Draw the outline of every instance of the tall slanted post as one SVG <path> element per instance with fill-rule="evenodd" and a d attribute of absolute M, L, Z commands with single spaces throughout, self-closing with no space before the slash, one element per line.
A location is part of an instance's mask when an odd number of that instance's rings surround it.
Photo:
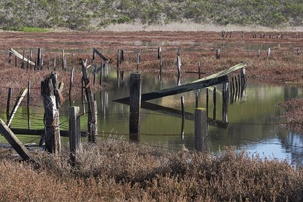
<path fill-rule="evenodd" d="M 129 127 L 129 132 L 130 138 L 129 136 L 130 141 L 139 142 L 140 140 L 139 135 L 140 131 L 139 127 L 140 119 L 141 97 L 141 75 L 137 73 L 132 73 L 130 77 L 130 108 Z"/>
<path fill-rule="evenodd" d="M 63 97 L 61 93 L 63 89 L 63 82 L 57 84 L 57 73 L 52 72 L 51 74 L 44 79 L 41 83 L 41 94 L 43 98 L 44 110 L 45 139 L 45 148 L 48 152 L 56 154 L 56 155 L 60 154 L 61 148 L 60 136 L 59 119 L 59 110 L 60 106 L 63 102 Z"/>

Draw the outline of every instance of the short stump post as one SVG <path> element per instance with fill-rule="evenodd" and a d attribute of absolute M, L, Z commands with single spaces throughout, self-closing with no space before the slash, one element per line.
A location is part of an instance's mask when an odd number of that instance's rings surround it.
<path fill-rule="evenodd" d="M 207 151 L 207 144 L 206 137 L 208 136 L 208 132 L 207 115 L 207 110 L 204 108 L 196 108 L 195 111 L 195 149 L 198 151 Z"/>

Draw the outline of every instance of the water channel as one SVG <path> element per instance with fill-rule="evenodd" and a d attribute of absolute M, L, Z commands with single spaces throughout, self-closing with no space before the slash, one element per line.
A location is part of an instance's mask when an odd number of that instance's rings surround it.
<path fill-rule="evenodd" d="M 283 129 L 279 126 L 284 120 L 279 118 L 283 111 L 277 104 L 293 98 L 298 98 L 303 96 L 303 90 L 293 86 L 280 86 L 258 83 L 252 83 L 248 80 L 246 89 L 242 97 L 228 104 L 228 127 L 224 128 L 209 126 L 209 132 L 207 142 L 209 152 L 217 153 L 226 147 L 235 147 L 239 150 L 244 150 L 248 152 L 252 155 L 258 155 L 262 158 L 285 160 L 293 164 L 303 164 L 303 135 Z M 115 102 L 113 100 L 129 96 L 129 76 L 131 72 L 124 72 L 124 79 L 117 79 L 117 70 L 113 69 L 109 71 L 108 78 L 103 78 L 103 82 L 108 82 L 109 88 L 95 93 L 95 100 L 97 101 L 98 115 L 98 130 L 99 138 L 122 138 L 128 141 L 129 115 L 129 106 L 127 105 Z M 190 120 L 185 120 L 184 131 L 184 138 L 181 138 L 181 118 L 172 116 L 167 113 L 161 113 L 153 110 L 141 109 L 140 122 L 140 143 L 167 149 L 172 151 L 181 149 L 183 144 L 186 148 L 194 150 L 194 122 Z M 181 110 L 181 96 L 184 96 L 185 104 L 185 112 L 194 113 L 196 102 L 196 91 L 190 92 L 153 100 L 149 101 L 151 103 L 179 110 Z M 171 87 L 177 85 L 178 81 L 177 75 L 160 80 L 157 75 L 146 74 L 142 73 L 142 93 L 145 93 Z M 31 108 L 32 126 L 41 129 L 43 128 L 43 109 L 42 105 L 38 105 Z M 22 128 L 26 127 L 24 123 L 26 119 L 26 108 L 20 108 L 12 124 L 12 127 L 19 127 L 23 124 Z M 61 128 L 67 130 L 68 128 L 68 111 L 69 103 L 65 101 L 65 105 L 60 110 L 60 116 Z M 221 84 L 217 86 L 217 105 L 216 116 L 218 120 L 222 120 L 222 94 L 220 94 Z M 206 107 L 206 89 L 202 89 L 198 91 L 199 101 L 199 107 Z M 181 83 L 185 84 L 197 79 L 197 75 L 191 75 L 187 74 L 182 77 Z M 31 138 L 21 136 L 22 142 L 40 142 L 38 137 Z M 210 96 L 208 117 L 213 118 L 213 107 L 212 96 Z M 86 131 L 86 123 L 87 119 L 84 114 L 81 119 L 81 129 Z M 82 102 L 79 100 L 74 102 L 74 105 L 82 107 Z M 0 118 L 6 121 L 3 109 L 0 114 Z M 0 137 L 0 144 L 5 143 L 3 137 Z M 212 93 L 212 87 L 208 89 Z"/>

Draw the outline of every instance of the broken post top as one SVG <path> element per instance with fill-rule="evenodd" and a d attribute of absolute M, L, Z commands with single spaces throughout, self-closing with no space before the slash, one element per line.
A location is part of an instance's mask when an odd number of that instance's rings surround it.
<path fill-rule="evenodd" d="M 58 76 L 56 72 L 52 72 L 51 74 L 46 77 L 42 82 L 41 80 L 41 95 L 44 96 L 55 96 L 56 98 L 57 109 L 61 107 L 59 106 L 63 103 L 64 99 L 62 95 L 63 86 L 64 86 L 62 82 L 61 81 L 58 85 L 57 82 L 57 78 Z"/>

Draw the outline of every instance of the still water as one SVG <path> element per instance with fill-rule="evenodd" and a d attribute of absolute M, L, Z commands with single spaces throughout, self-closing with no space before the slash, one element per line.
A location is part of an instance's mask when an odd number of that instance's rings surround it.
<path fill-rule="evenodd" d="M 303 164 L 302 158 L 303 152 L 303 136 L 294 132 L 285 130 L 278 125 L 284 121 L 280 117 L 284 111 L 276 105 L 289 99 L 303 96 L 302 90 L 292 86 L 278 86 L 256 83 L 250 83 L 249 79 L 246 89 L 242 96 L 233 101 L 230 99 L 228 106 L 228 115 L 227 113 L 228 124 L 228 128 L 221 128 L 210 125 L 207 141 L 209 151 L 213 153 L 217 153 L 226 147 L 234 147 L 240 150 L 245 150 L 252 155 L 258 155 L 263 158 L 286 160 L 290 163 L 297 164 Z M 120 75 L 116 70 L 112 70 L 107 77 L 102 79 L 102 82 L 108 82 L 109 88 L 100 92 L 95 92 L 95 100 L 97 101 L 98 115 L 98 134 L 100 139 L 109 137 L 114 138 L 122 138 L 128 141 L 129 121 L 129 106 L 121 103 L 115 102 L 113 100 L 129 96 L 129 78 L 130 72 L 124 72 L 124 79 L 118 79 L 116 75 Z M 184 129 L 184 138 L 181 137 L 181 128 L 182 118 L 172 116 L 169 114 L 147 109 L 141 109 L 140 120 L 140 143 L 171 150 L 180 150 L 184 144 L 187 149 L 194 149 L 194 121 L 189 120 L 185 120 Z M 184 96 L 185 111 L 189 113 L 194 113 L 196 102 L 196 91 L 160 98 L 148 102 L 170 108 L 181 110 L 181 96 Z M 145 93 L 175 86 L 179 83 L 177 76 L 164 77 L 161 81 L 157 75 L 146 74 L 142 73 L 142 93 Z M 39 128 L 43 128 L 43 107 L 36 106 L 31 109 L 31 115 L 37 117 L 31 119 L 33 127 Z M 215 115 L 217 120 L 222 120 L 222 102 L 221 85 L 217 85 L 217 101 Z M 60 120 L 62 129 L 68 129 L 68 102 L 60 109 Z M 206 107 L 206 89 L 202 89 L 198 91 L 198 103 L 199 107 Z M 16 116 L 16 120 L 12 123 L 12 127 L 19 127 L 20 123 L 17 120 L 26 119 L 26 109 L 21 108 Z M 214 109 L 212 93 L 213 88 L 209 88 L 209 107 L 208 114 L 209 118 L 213 118 L 214 114 Z M 197 79 L 197 76 L 184 74 L 180 82 L 184 84 Z M 82 130 L 86 130 L 86 124 L 87 118 L 84 114 L 81 119 L 81 126 Z M 82 112 L 85 112 L 80 101 L 75 101 L 74 106 L 80 106 Z M 32 138 L 37 142 L 39 138 Z M 0 117 L 4 119 L 3 112 Z M 4 142 L 3 137 L 0 142 Z"/>
<path fill-rule="evenodd" d="M 284 110 L 276 105 L 292 98 L 303 97 L 302 90 L 292 86 L 278 86 L 249 82 L 243 96 L 228 104 L 228 128 L 222 128 L 209 125 L 208 148 L 210 152 L 216 153 L 226 147 L 235 147 L 240 150 L 245 150 L 253 155 L 258 155 L 263 158 L 286 160 L 292 163 L 301 164 L 301 154 L 303 154 L 303 135 L 282 129 L 279 124 L 284 122 L 280 117 Z M 181 137 L 181 127 L 182 119 L 169 114 L 147 109 L 141 109 L 140 124 L 140 142 L 146 144 L 168 149 L 175 150 L 181 149 L 182 145 L 189 149 L 194 149 L 194 121 L 189 120 L 185 120 L 184 131 L 184 138 Z M 118 72 L 112 71 L 108 79 L 109 89 L 95 94 L 95 98 L 98 106 L 98 128 L 100 137 L 110 135 L 115 138 L 121 138 L 128 139 L 129 121 L 129 106 L 124 104 L 113 102 L 113 100 L 129 96 L 129 72 L 124 72 L 124 79 L 117 79 Z M 185 108 L 185 112 L 194 113 L 196 102 L 196 91 L 185 93 L 149 101 L 151 103 L 174 109 L 181 110 L 181 96 L 184 96 Z M 159 79 L 157 75 L 141 74 L 142 80 L 142 93 L 160 90 L 177 85 L 178 81 L 177 76 L 168 78 Z M 218 120 L 222 120 L 222 96 L 221 92 L 222 86 L 218 84 L 217 89 L 217 100 L 215 116 Z M 206 107 L 206 89 L 201 89 L 198 93 L 198 97 L 199 107 Z M 209 118 L 213 118 L 214 114 L 213 109 L 212 88 L 209 88 L 209 110 L 208 114 Z M 181 82 L 184 84 L 197 79 L 197 76 L 183 75 Z"/>

